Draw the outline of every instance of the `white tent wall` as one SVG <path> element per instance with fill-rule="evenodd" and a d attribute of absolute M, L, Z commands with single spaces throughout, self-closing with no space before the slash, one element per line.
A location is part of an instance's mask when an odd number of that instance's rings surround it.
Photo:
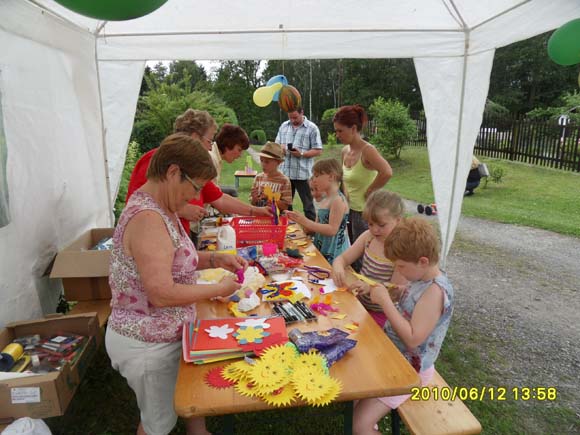
<path fill-rule="evenodd" d="M 93 35 L 63 22 L 25 2 L 5 0 L 0 3 L 0 83 L 2 95 L 4 130 L 8 150 L 7 173 L 11 222 L 0 229 L 0 326 L 12 321 L 29 319 L 53 312 L 62 289 L 58 281 L 49 281 L 44 273 L 57 251 L 90 227 L 110 225 L 102 143 L 100 110 Z"/>
<path fill-rule="evenodd" d="M 110 185 L 110 195 L 111 203 L 114 204 L 117 194 L 124 166 L 128 144 L 132 130 L 135 113 L 145 66 L 145 61 L 128 62 L 118 61 L 99 61 L 99 72 L 103 109 L 103 116 L 105 128 L 106 148 Z"/>
<path fill-rule="evenodd" d="M 452 242 L 461 212 L 461 208 L 467 175 L 469 171 L 475 140 L 479 131 L 488 90 L 494 51 L 490 50 L 473 56 L 446 58 L 416 58 L 414 63 L 422 93 L 427 123 L 427 139 L 433 186 L 438 212 L 441 236 L 441 262 L 443 267 Z"/>

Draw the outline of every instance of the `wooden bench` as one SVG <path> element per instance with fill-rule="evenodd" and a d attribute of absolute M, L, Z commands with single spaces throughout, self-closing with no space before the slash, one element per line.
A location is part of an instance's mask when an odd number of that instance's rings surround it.
<path fill-rule="evenodd" d="M 391 423 L 392 433 L 396 435 L 400 433 L 400 417 L 411 434 L 416 435 L 462 435 L 479 434 L 482 430 L 481 425 L 462 401 L 457 397 L 453 400 L 442 400 L 440 394 L 437 401 L 431 393 L 429 400 L 414 401 L 408 400 L 401 405 L 398 409 L 391 412 Z M 452 390 L 442 377 L 435 371 L 433 378 L 428 385 L 429 389 L 437 388 L 441 392 L 443 388 Z"/>

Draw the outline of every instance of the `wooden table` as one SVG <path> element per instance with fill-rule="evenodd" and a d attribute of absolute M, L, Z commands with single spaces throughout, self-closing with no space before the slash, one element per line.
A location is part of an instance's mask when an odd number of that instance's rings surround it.
<path fill-rule="evenodd" d="M 237 170 L 239 171 L 235 171 L 234 175 L 235 181 L 234 179 L 235 188 L 238 189 L 239 187 L 239 179 L 242 178 L 254 178 L 257 174 L 256 170 L 250 173 L 249 173 L 244 170 Z"/>
<path fill-rule="evenodd" d="M 324 330 L 353 322 L 359 322 L 359 329 L 349 337 L 359 341 L 356 346 L 330 368 L 330 374 L 342 381 L 343 389 L 336 401 L 351 401 L 364 398 L 396 395 L 410 393 L 411 388 L 420 386 L 420 379 L 416 372 L 354 296 L 350 292 L 338 291 L 331 294 L 341 313 L 348 314 L 344 320 L 338 320 L 320 315 L 317 322 L 297 323 L 288 326 L 288 330 L 296 327 L 303 331 Z M 232 388 L 218 390 L 207 386 L 204 381 L 204 374 L 216 366 L 225 365 L 230 361 L 225 361 L 204 365 L 187 364 L 181 359 L 176 386 L 174 404 L 177 414 L 182 417 L 211 416 L 274 409 L 260 399 L 241 396 Z M 225 304 L 210 301 L 197 304 L 198 315 L 203 318 L 229 317 Z M 317 256 L 304 256 L 305 264 L 330 269 L 329 264 L 311 243 L 307 248 L 301 248 L 302 252 L 315 252 Z M 255 311 L 260 315 L 270 315 L 268 304 L 263 304 Z M 305 406 L 304 402 L 297 400 L 290 406 Z M 318 292 L 318 287 L 310 285 L 314 297 Z"/>

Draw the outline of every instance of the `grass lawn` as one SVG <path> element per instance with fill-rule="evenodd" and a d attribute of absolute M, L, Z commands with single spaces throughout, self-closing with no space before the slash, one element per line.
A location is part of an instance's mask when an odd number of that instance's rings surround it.
<path fill-rule="evenodd" d="M 489 167 L 499 166 L 504 169 L 503 183 L 498 184 L 489 182 L 486 188 L 478 188 L 475 195 L 464 199 L 463 214 L 504 222 L 537 227 L 580 237 L 580 175 L 522 164 L 483 158 Z M 134 396 L 123 378 L 111 369 L 107 354 L 101 349 L 78 390 L 65 416 L 51 418 L 46 420 L 54 434 L 134 434 L 139 418 Z M 560 407 L 558 403 L 501 401 L 484 400 L 465 402 L 481 423 L 486 434 L 545 433 L 573 433 L 578 427 L 577 415 L 571 410 Z M 452 323 L 437 364 L 438 370 L 452 387 L 503 386 L 502 381 L 480 358 L 480 349 L 484 346 L 493 366 L 505 363 L 494 357 L 494 342 L 483 333 L 479 336 L 467 335 L 458 315 Z M 322 409 L 298 408 L 267 412 L 236 415 L 236 434 L 341 434 L 343 429 L 342 404 L 335 404 Z M 391 162 L 395 174 L 387 187 L 406 198 L 425 203 L 433 202 L 429 165 L 426 148 L 408 148 L 403 151 L 401 160 Z M 220 183 L 234 186 L 233 171 L 244 168 L 245 156 L 232 165 L 225 164 Z M 241 179 L 239 192 L 241 200 L 247 202 L 252 180 Z M 208 418 L 208 426 L 211 431 L 223 431 L 223 418 Z M 339 157 L 340 146 L 326 148 L 323 157 Z M 390 433 L 388 418 L 380 424 L 382 433 Z M 172 434 L 185 434 L 183 424 L 179 422 Z M 302 210 L 300 201 L 297 195 L 294 203 L 295 209 Z M 257 162 L 253 168 L 259 169 Z"/>

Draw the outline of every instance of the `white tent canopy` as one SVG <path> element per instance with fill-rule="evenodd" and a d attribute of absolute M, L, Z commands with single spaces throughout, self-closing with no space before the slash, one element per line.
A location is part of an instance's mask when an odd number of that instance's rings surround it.
<path fill-rule="evenodd" d="M 145 62 L 152 59 L 222 60 L 227 59 L 414 58 L 427 119 L 427 134 L 435 197 L 438 206 L 444 257 L 449 251 L 460 213 L 463 193 L 474 144 L 481 121 L 495 49 L 553 29 L 580 16 L 580 3 L 576 0 L 374 0 L 360 1 L 348 0 L 290 1 L 264 0 L 195 2 L 190 0 L 169 0 L 163 7 L 143 18 L 121 22 L 106 22 L 83 17 L 49 0 L 3 0 L 0 4 L 0 94 L 8 156 L 7 171 L 10 223 L 0 229 L 0 326 L 8 322 L 38 316 L 53 309 L 61 287 L 42 275 L 57 251 L 84 231 L 94 226 L 112 226 L 112 206 L 120 180 Z"/>

